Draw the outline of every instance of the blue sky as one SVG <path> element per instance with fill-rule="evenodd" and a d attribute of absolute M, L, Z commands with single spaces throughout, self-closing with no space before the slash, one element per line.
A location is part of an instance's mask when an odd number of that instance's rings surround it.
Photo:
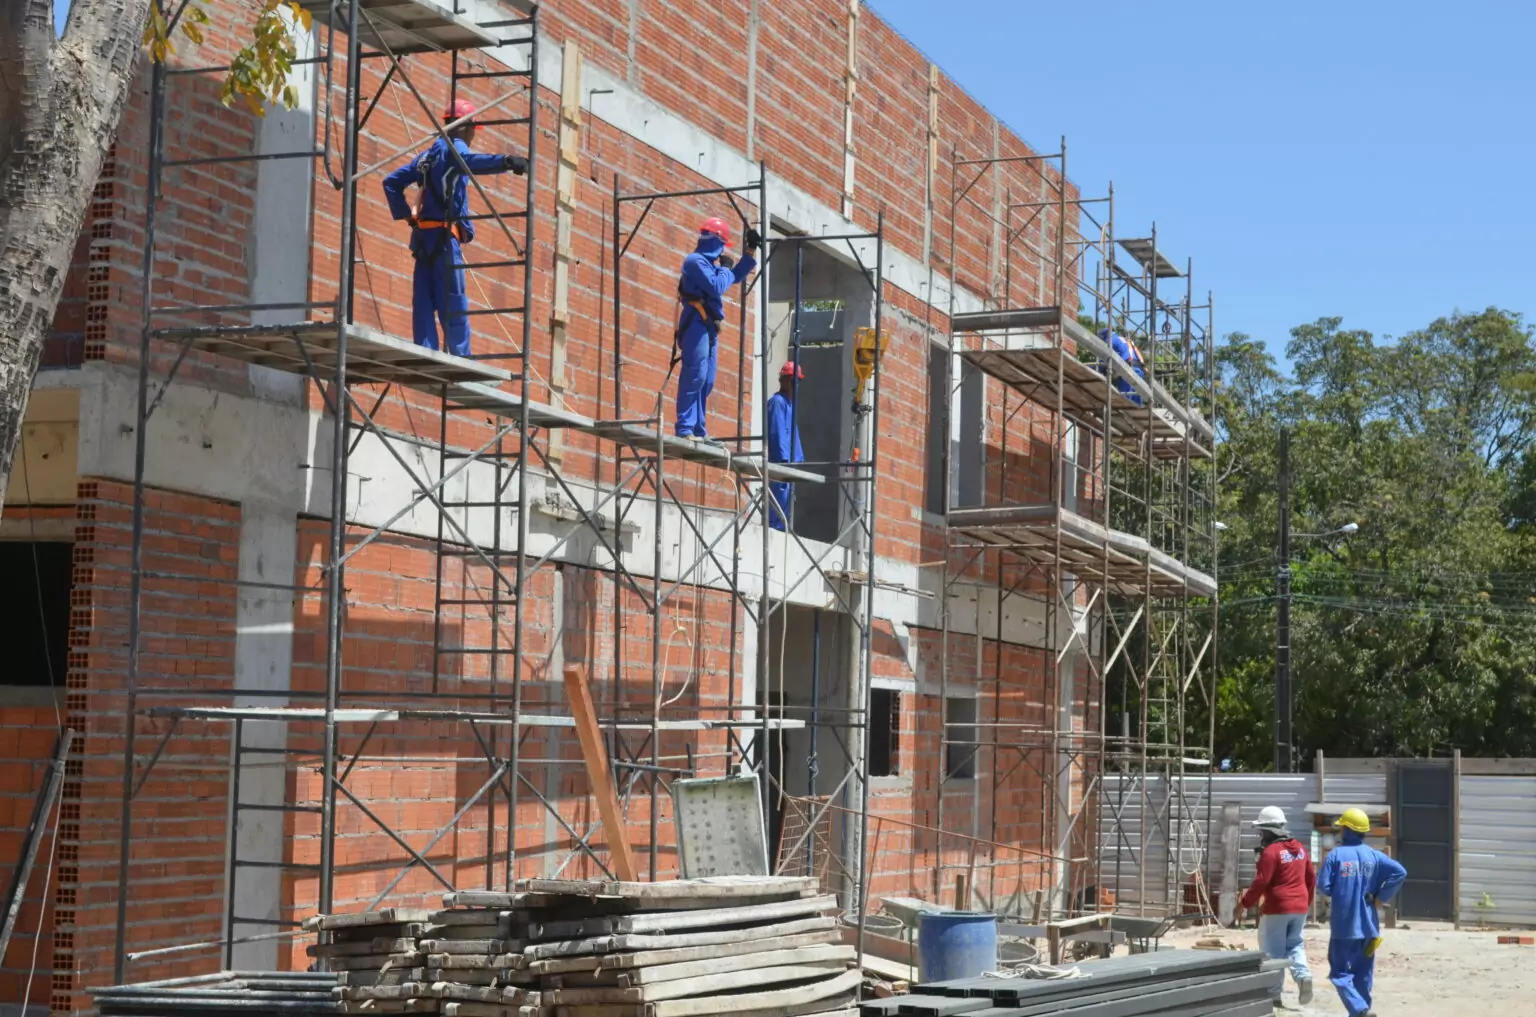
<path fill-rule="evenodd" d="M 1177 261 L 1192 255 L 1198 284 L 1215 290 L 1218 332 L 1247 331 L 1281 355 L 1290 327 L 1329 314 L 1381 335 L 1402 335 L 1448 312 L 1498 305 L 1536 317 L 1536 81 L 1536 5 L 1518 0 L 1445 2 L 1358 0 L 1277 4 L 1175 0 L 1171 3 L 1008 0 L 870 0 L 869 5 L 1032 145 L 1049 151 L 1066 134 L 1070 176 L 1092 194 L 1115 181 L 1117 235 L 1157 220 L 1160 248 Z"/>

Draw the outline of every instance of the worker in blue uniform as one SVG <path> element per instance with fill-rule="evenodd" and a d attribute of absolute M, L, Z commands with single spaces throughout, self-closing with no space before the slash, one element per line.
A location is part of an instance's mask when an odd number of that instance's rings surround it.
<path fill-rule="evenodd" d="M 1363 843 L 1370 829 L 1368 817 L 1358 808 L 1348 808 L 1334 825 L 1342 831 L 1341 844 L 1329 852 L 1321 867 L 1317 882 L 1317 892 L 1331 899 L 1329 952 L 1330 978 L 1351 1017 L 1375 1017 L 1371 1009 L 1375 951 L 1381 940 L 1377 906 L 1391 901 L 1406 879 L 1406 869 L 1391 857 Z"/>
<path fill-rule="evenodd" d="M 749 227 L 745 234 L 745 253 L 738 263 L 726 252 L 730 244 L 730 231 L 726 221 L 714 216 L 702 223 L 696 248 L 682 261 L 677 296 L 682 309 L 674 336 L 676 357 L 681 365 L 677 393 L 675 433 L 680 437 L 720 444 L 706 433 L 707 402 L 716 378 L 719 333 L 724 318 L 723 295 L 734 285 L 745 279 L 757 265 L 755 255 L 762 242 L 758 231 Z"/>
<path fill-rule="evenodd" d="M 1144 360 L 1138 347 L 1115 332 L 1105 328 L 1099 332 L 1099 337 L 1109 345 L 1114 354 L 1131 366 L 1136 375 L 1144 379 L 1146 375 Z M 1113 382 L 1115 389 L 1128 397 L 1135 405 L 1140 406 L 1142 401 L 1130 382 L 1117 374 Z M 1108 366 L 1100 363 L 1099 368 L 1100 373 L 1108 373 Z"/>
<path fill-rule="evenodd" d="M 766 401 L 768 460 L 773 463 L 796 463 L 805 461 L 797 424 L 794 404 L 798 382 L 804 378 L 804 371 L 793 362 L 786 362 L 781 368 L 779 375 L 779 390 Z M 792 519 L 793 485 L 785 480 L 768 484 L 773 503 L 770 507 L 769 526 L 781 531 L 787 530 L 787 520 Z"/>
<path fill-rule="evenodd" d="M 449 141 L 440 136 L 428 150 L 389 174 L 382 183 L 393 220 L 407 220 L 412 227 L 410 249 L 415 260 L 413 283 L 413 333 L 416 344 L 436 350 L 439 342 L 438 321 L 441 321 L 446 348 L 456 356 L 470 356 L 470 332 L 461 247 L 474 241 L 475 231 L 468 207 L 466 172 L 477 176 L 510 172 L 523 176 L 528 170 L 527 159 L 518 155 L 477 153 L 470 149 L 476 130 L 474 105 L 458 99 L 444 113 L 445 124 L 463 121 L 447 133 Z M 407 187 L 420 185 L 420 198 L 414 206 L 406 198 Z"/>

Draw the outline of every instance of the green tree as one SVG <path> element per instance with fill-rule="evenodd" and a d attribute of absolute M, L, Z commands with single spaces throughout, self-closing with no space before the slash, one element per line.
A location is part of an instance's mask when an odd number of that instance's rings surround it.
<path fill-rule="evenodd" d="M 1350 521 L 1361 527 L 1351 539 L 1304 539 L 1293 542 L 1293 662 L 1299 759 L 1319 749 L 1334 755 L 1425 755 L 1458 747 L 1470 754 L 1518 754 L 1536 751 L 1536 406 L 1536 338 L 1519 315 L 1492 308 L 1476 314 L 1452 314 L 1391 344 L 1329 317 L 1294 329 L 1287 349 L 1295 375 L 1285 379 L 1264 348 L 1245 335 L 1229 335 L 1219 351 L 1225 446 L 1218 461 L 1222 474 L 1222 671 L 1219 681 L 1218 747 L 1253 769 L 1266 769 L 1272 757 L 1276 443 L 1281 426 L 1291 429 L 1293 533 L 1327 533 Z"/>
<path fill-rule="evenodd" d="M 142 51 L 160 62 L 172 58 L 178 41 L 199 46 L 211 15 L 201 1 L 165 8 L 153 0 L 72 0 L 62 35 L 55 28 L 52 0 L 5 0 L 5 28 L 0 33 L 0 271 L 0 504 L 4 495 L 30 392 L 90 200 L 119 122 Z M 310 16 L 286 0 L 260 0 L 253 8 L 221 3 L 220 16 L 243 21 L 254 17 L 249 44 L 235 55 L 223 89 L 226 104 L 242 99 L 259 114 L 267 101 L 295 104 L 299 98 L 287 82 L 295 52 L 291 23 L 307 30 Z"/>

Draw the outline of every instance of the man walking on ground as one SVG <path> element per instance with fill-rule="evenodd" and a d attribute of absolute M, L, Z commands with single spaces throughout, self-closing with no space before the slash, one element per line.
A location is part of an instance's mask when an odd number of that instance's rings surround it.
<path fill-rule="evenodd" d="M 444 344 L 450 353 L 463 357 L 470 356 L 470 332 L 461 245 L 472 243 L 476 232 L 468 209 L 466 171 L 477 176 L 510 172 L 520 175 L 527 173 L 528 161 L 519 155 L 476 153 L 470 149 L 476 130 L 474 105 L 460 99 L 444 112 L 445 123 L 465 121 L 447 132 L 449 141 L 440 136 L 427 151 L 390 173 L 382 183 L 393 220 L 407 220 L 412 227 L 410 249 L 415 261 L 413 284 L 413 331 L 415 344 L 436 350 L 439 344 L 438 321 L 442 324 Z M 420 200 L 414 207 L 406 200 L 406 188 L 420 184 Z"/>
<path fill-rule="evenodd" d="M 804 378 L 804 371 L 793 362 L 786 362 L 781 368 L 779 376 L 779 390 L 767 400 L 767 440 L 768 460 L 773 463 L 795 463 L 805 461 L 797 425 L 794 406 L 797 383 Z M 791 517 L 793 485 L 785 480 L 768 484 L 773 503 L 770 507 L 769 526 L 784 532 Z"/>
<path fill-rule="evenodd" d="M 1342 843 L 1330 852 L 1321 866 L 1317 885 L 1318 891 L 1331 899 L 1331 932 L 1329 944 L 1330 978 L 1351 1017 L 1375 1017 L 1371 1008 L 1375 950 L 1381 940 L 1377 907 L 1390 901 L 1407 878 L 1405 867 L 1385 854 L 1362 843 L 1370 829 L 1368 817 L 1358 808 L 1347 809 L 1334 825 L 1342 831 Z"/>
<path fill-rule="evenodd" d="M 1263 902 L 1259 924 L 1259 946 L 1267 957 L 1289 961 L 1289 969 L 1299 991 L 1299 1001 L 1303 1006 L 1312 1000 L 1313 984 L 1303 941 L 1303 933 L 1313 896 L 1315 876 L 1307 853 L 1300 843 L 1289 835 L 1284 811 L 1273 805 L 1262 809 L 1254 823 L 1262 842 L 1253 883 L 1240 900 L 1243 910 L 1251 909 Z M 1273 996 L 1278 1003 L 1281 990 L 1277 987 Z"/>
<path fill-rule="evenodd" d="M 730 228 L 724 220 L 714 216 L 702 222 L 696 249 L 683 260 L 677 289 L 681 312 L 675 338 L 681 369 L 678 383 L 675 428 L 676 436 L 720 444 L 706 433 L 707 402 L 716 378 L 718 336 L 724 319 L 723 296 L 731 286 L 744 280 L 756 266 L 755 255 L 762 239 L 756 230 L 749 227 L 745 235 L 745 253 L 739 263 L 732 261 L 726 251 L 730 244 Z"/>

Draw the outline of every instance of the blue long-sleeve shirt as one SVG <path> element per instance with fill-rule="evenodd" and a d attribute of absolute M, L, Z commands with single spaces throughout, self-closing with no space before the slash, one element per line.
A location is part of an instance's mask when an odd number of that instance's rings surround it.
<path fill-rule="evenodd" d="M 776 392 L 768 399 L 766 407 L 768 428 L 767 441 L 769 462 L 790 463 L 805 461 L 798 429 L 795 425 L 793 403 L 781 393 Z"/>
<path fill-rule="evenodd" d="M 685 303 L 680 322 L 680 331 L 685 332 L 701 323 L 708 327 L 710 321 L 718 322 L 724 318 L 723 295 L 734 285 L 740 282 L 755 269 L 757 263 L 751 253 L 744 253 L 741 259 L 730 269 L 716 263 L 726 246 L 719 238 L 707 234 L 701 236 L 695 250 L 684 258 L 680 273 L 679 292 L 686 301 L 698 301 L 703 304 L 709 319 L 703 321 L 691 303 Z"/>
<path fill-rule="evenodd" d="M 1388 903 L 1406 880 L 1406 868 L 1385 854 L 1364 844 L 1357 834 L 1346 833 L 1343 844 L 1330 852 L 1321 866 L 1317 883 L 1317 892 L 1331 899 L 1330 923 L 1332 937 L 1339 939 L 1374 939 L 1379 933 L 1379 920 L 1374 903 Z"/>
<path fill-rule="evenodd" d="M 406 195 L 407 187 L 420 184 L 422 191 L 419 219 L 457 223 L 466 243 L 473 240 L 475 231 L 469 213 L 465 167 L 474 175 L 489 175 L 510 171 L 514 156 L 473 152 L 463 140 L 454 139 L 453 144 L 459 158 L 455 159 L 448 149 L 448 143 L 440 136 L 427 150 L 384 177 L 383 187 L 393 220 L 404 220 L 411 217 L 412 209 Z"/>

